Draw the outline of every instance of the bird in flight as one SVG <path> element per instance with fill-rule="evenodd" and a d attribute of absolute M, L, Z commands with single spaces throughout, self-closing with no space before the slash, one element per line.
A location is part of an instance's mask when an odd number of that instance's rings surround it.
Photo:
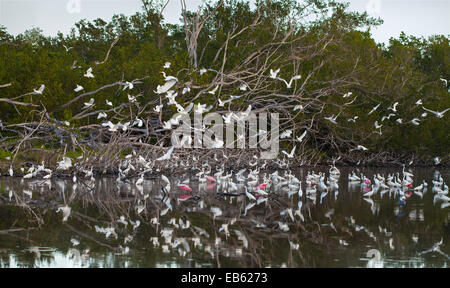
<path fill-rule="evenodd" d="M 445 113 L 450 110 L 450 108 L 448 108 L 440 112 L 431 110 L 426 108 L 422 106 L 423 109 L 433 114 L 438 118 L 443 118 Z"/>
<path fill-rule="evenodd" d="M 358 145 L 355 149 L 350 150 L 350 151 L 357 150 L 364 151 L 368 151 L 368 147 L 367 149 L 366 147 L 362 145 Z"/>
<path fill-rule="evenodd" d="M 173 146 L 161 157 L 156 159 L 157 161 L 161 161 L 170 159 L 171 157 L 171 155 L 174 149 L 174 146 Z"/>
<path fill-rule="evenodd" d="M 274 69 L 270 69 L 270 78 L 275 79 L 276 79 L 279 72 L 280 72 L 280 68 L 275 71 L 272 70 Z"/>
<path fill-rule="evenodd" d="M 219 87 L 220 86 L 216 86 L 213 90 L 207 92 L 210 93 L 208 94 L 214 95 L 218 89 Z"/>
<path fill-rule="evenodd" d="M 106 118 L 107 118 L 107 114 L 104 112 L 100 112 L 98 115 L 97 119 Z"/>
<path fill-rule="evenodd" d="M 335 117 L 333 113 L 333 115 L 328 117 L 325 117 L 323 118 L 335 124 L 337 124 L 336 120 L 337 118 L 340 114 L 341 113 L 337 114 Z"/>
<path fill-rule="evenodd" d="M 93 70 L 92 67 L 88 69 L 84 75 L 84 77 L 89 78 L 94 78 L 94 75 L 92 73 Z"/>
<path fill-rule="evenodd" d="M 153 91 L 157 94 L 161 94 L 165 93 L 171 89 L 178 81 L 179 80 L 175 77 L 171 76 L 165 76 L 167 75 L 163 72 L 161 72 L 163 75 L 165 79 L 166 83 L 162 86 L 158 85 L 157 87 L 157 91 Z"/>
<path fill-rule="evenodd" d="M 45 88 L 45 85 L 43 84 L 38 88 L 40 89 L 34 89 L 33 93 L 31 94 L 37 94 L 42 95 L 43 92 Z"/>
<path fill-rule="evenodd" d="M 382 122 L 386 120 L 387 118 L 389 121 L 390 117 L 397 115 L 396 114 L 390 113 L 389 115 L 385 116 L 383 116 L 381 120 Z"/>
<path fill-rule="evenodd" d="M 280 139 L 289 138 L 290 138 L 292 134 L 292 130 L 288 130 L 284 131 L 280 136 Z"/>
<path fill-rule="evenodd" d="M 91 98 L 89 102 L 85 102 L 84 105 L 86 105 L 82 108 L 85 109 L 86 109 L 94 105 L 94 100 L 95 102 L 94 98 Z"/>
<path fill-rule="evenodd" d="M 130 89 L 128 90 L 132 90 L 134 86 L 133 83 L 126 81 L 125 85 L 124 86 L 123 90 Z"/>
<path fill-rule="evenodd" d="M 379 121 L 375 121 L 374 125 L 376 129 L 380 129 L 383 125 L 381 125 L 377 122 Z"/>
<path fill-rule="evenodd" d="M 287 153 L 287 152 L 283 150 L 282 153 L 286 155 L 288 158 L 292 158 L 294 157 L 294 153 L 296 148 L 296 146 L 294 146 L 290 153 Z"/>
<path fill-rule="evenodd" d="M 304 108 L 303 105 L 296 105 L 293 110 L 293 111 L 300 110 L 302 112 L 304 112 Z"/>
<path fill-rule="evenodd" d="M 398 106 L 399 102 L 395 102 L 393 105 L 393 106 L 387 108 L 388 110 L 392 110 L 393 112 L 397 112 L 396 107 L 397 109 L 397 104 Z"/>
<path fill-rule="evenodd" d="M 292 85 L 294 80 L 298 80 L 301 79 L 301 75 L 297 75 L 295 76 L 294 76 L 291 78 L 289 83 L 285 80 L 283 78 L 277 77 L 277 79 L 283 81 L 286 85 L 288 89 L 290 89 Z"/>
<path fill-rule="evenodd" d="M 343 98 L 346 98 L 351 96 L 352 94 L 352 92 L 350 92 L 346 93 L 344 96 L 343 94 Z"/>
<path fill-rule="evenodd" d="M 420 125 L 420 119 L 419 118 L 415 118 L 410 121 L 410 122 L 415 125 L 417 126 Z"/>
<path fill-rule="evenodd" d="M 77 84 L 77 86 L 74 90 L 75 92 L 79 92 L 85 89 L 81 86 Z"/>
<path fill-rule="evenodd" d="M 378 109 L 381 104 L 380 102 L 379 104 L 372 108 L 372 110 L 367 114 L 370 115 Z"/>
<path fill-rule="evenodd" d="M 65 48 L 66 52 L 67 52 L 72 49 L 74 48 L 72 47 L 68 47 L 65 45 L 62 46 Z"/>
<path fill-rule="evenodd" d="M 355 123 L 356 121 L 359 117 L 360 116 L 355 116 L 352 118 L 350 118 L 346 121 Z"/>
<path fill-rule="evenodd" d="M 242 91 L 246 91 L 248 88 L 247 84 L 243 83 L 244 84 L 240 85 L 239 89 Z"/>
<path fill-rule="evenodd" d="M 226 115 L 222 115 L 223 120 L 224 118 L 224 123 L 226 124 L 230 124 L 233 118 L 234 113 L 232 112 L 228 113 Z"/>
<path fill-rule="evenodd" d="M 307 130 L 305 130 L 303 134 L 301 136 L 296 138 L 298 140 L 296 141 L 302 142 L 305 137 L 307 133 Z"/>

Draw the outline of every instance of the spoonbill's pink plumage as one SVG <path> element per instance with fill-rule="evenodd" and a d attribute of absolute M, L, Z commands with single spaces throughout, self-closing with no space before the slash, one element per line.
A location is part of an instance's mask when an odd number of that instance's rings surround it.
<path fill-rule="evenodd" d="M 192 199 L 192 195 L 190 194 L 185 194 L 187 195 L 182 195 L 178 196 L 178 200 L 181 201 L 185 201 L 190 199 L 191 197 Z"/>
<path fill-rule="evenodd" d="M 192 190 L 188 185 L 182 184 L 177 187 L 179 188 L 186 191 L 192 191 Z"/>
<path fill-rule="evenodd" d="M 257 188 L 258 189 L 264 190 L 266 188 L 267 184 L 265 183 L 258 185 Z"/>

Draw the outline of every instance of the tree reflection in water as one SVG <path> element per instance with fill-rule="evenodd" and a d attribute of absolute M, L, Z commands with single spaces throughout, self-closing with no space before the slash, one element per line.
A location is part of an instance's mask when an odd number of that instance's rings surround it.
<path fill-rule="evenodd" d="M 352 169 L 342 169 L 338 184 L 339 189 L 309 194 L 304 180 L 309 170 L 300 169 L 294 173 L 302 182 L 302 196 L 291 191 L 292 185 L 272 185 L 266 191 L 268 195 L 253 193 L 255 201 L 245 194 L 244 185 L 237 184 L 239 190 L 230 192 L 224 183 L 199 183 L 193 175 L 180 175 L 169 179 L 172 189 L 167 195 L 162 188 L 167 185 L 160 177 L 145 179 L 142 184 L 136 186 L 132 178 L 117 185 L 115 179 L 100 178 L 93 183 L 60 179 L 42 180 L 22 180 L 18 178 L 0 178 L 0 267 L 448 267 L 449 208 L 435 199 L 431 187 L 424 193 L 412 193 L 402 205 L 401 195 L 408 193 L 394 189 L 379 191 L 370 197 L 363 197 L 364 189 L 360 183 L 347 182 Z M 432 182 L 434 170 L 414 169 L 414 183 Z M 397 173 L 396 169 L 363 169 L 359 172 L 370 178 L 375 174 Z M 177 185 L 188 178 L 193 192 L 177 189 Z M 63 221 L 63 213 L 55 211 L 67 205 L 71 208 L 67 221 Z M 439 171 L 444 180 L 448 182 L 449 170 Z M 329 173 L 325 168 L 315 170 Z M 262 172 L 258 184 L 263 182 Z M 12 190 L 11 202 L 8 196 Z"/>

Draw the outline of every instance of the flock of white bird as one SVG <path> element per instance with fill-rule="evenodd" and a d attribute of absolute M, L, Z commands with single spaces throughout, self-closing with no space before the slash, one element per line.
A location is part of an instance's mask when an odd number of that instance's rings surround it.
<path fill-rule="evenodd" d="M 162 126 L 163 130 L 169 131 L 180 124 L 180 116 L 188 114 L 193 110 L 196 114 L 203 114 L 209 112 L 214 106 L 199 103 L 195 104 L 191 103 L 185 107 L 176 101 L 178 94 L 175 90 L 170 90 L 180 81 L 175 77 L 166 75 L 165 71 L 162 71 L 165 83 L 157 87 L 155 93 L 159 95 L 165 94 L 168 101 L 167 106 L 174 105 L 179 113 L 177 117 L 173 117 L 168 121 L 163 121 Z M 434 111 L 424 107 L 422 98 L 415 103 L 416 106 L 421 106 L 425 112 L 409 121 L 404 123 L 402 118 L 397 116 L 399 102 L 396 102 L 386 109 L 387 115 L 382 116 L 382 118 L 374 122 L 375 134 L 382 135 L 383 122 L 392 118 L 399 124 L 405 124 L 410 123 L 414 125 L 420 125 L 420 122 L 430 113 L 439 118 L 443 118 L 445 114 L 450 108 L 440 111 Z M 104 110 L 98 111 L 97 120 L 104 119 L 101 126 L 107 128 L 109 132 L 127 131 L 131 127 L 143 127 L 144 121 L 138 117 L 133 121 L 113 123 L 111 120 L 107 120 L 108 115 Z M 237 113 L 233 112 L 229 112 L 222 116 L 226 125 L 232 121 L 245 121 L 252 111 L 252 107 L 250 104 L 246 111 Z M 270 69 L 270 78 L 279 80 L 286 84 L 287 89 L 291 89 L 294 82 L 301 79 L 301 75 L 294 75 L 288 83 L 285 79 L 279 77 L 280 69 L 274 70 Z M 300 143 L 306 139 L 308 130 L 305 130 L 300 137 L 295 137 L 291 129 L 287 129 L 280 134 L 280 139 L 291 139 L 295 142 Z M 243 96 L 230 96 L 228 100 L 218 99 L 220 108 L 221 107 Z M 338 118 L 342 111 L 335 115 L 333 115 L 323 118 L 338 126 Z M 295 157 L 296 146 L 295 144 L 290 152 L 282 150 L 282 154 L 291 159 Z M 83 109 L 89 110 L 95 106 L 95 99 L 91 97 L 88 102 L 84 103 Z M 220 149 L 224 147 L 224 142 L 220 140 L 215 140 L 211 147 Z M 133 82 L 126 81 L 123 85 L 123 90 L 128 89 L 130 92 L 134 87 Z M 349 151 L 368 151 L 369 149 L 363 145 L 357 144 L 357 146 Z M 94 78 L 92 66 L 85 72 L 84 77 L 89 78 Z M 192 144 L 192 137 L 187 137 L 183 135 L 182 144 Z M 164 104 L 160 104 L 153 108 L 156 113 L 162 113 Z M 34 90 L 33 94 L 43 94 L 45 87 L 44 83 L 40 88 Z M 169 160 L 173 149 L 172 148 L 169 153 L 156 160 Z M 214 96 L 218 90 L 219 86 L 215 86 L 212 90 L 205 92 Z M 381 102 L 370 110 L 367 114 L 370 115 L 379 109 Z M 305 113 L 305 108 L 301 105 L 295 105 L 294 111 L 300 110 Z M 346 120 L 355 123 L 361 117 L 355 116 Z M 182 90 L 181 96 L 191 91 L 190 87 L 188 86 Z M 129 102 L 133 103 L 137 101 L 135 96 L 128 95 Z M 249 88 L 246 83 L 242 83 L 240 90 L 245 91 Z M 80 92 L 85 89 L 77 84 L 74 92 Z M 166 62 L 162 69 L 169 69 L 171 66 L 171 62 Z M 198 72 L 202 75 L 210 71 L 210 70 L 203 68 Z M 349 92 L 343 95 L 343 98 L 347 98 L 352 97 L 353 93 Z M 436 165 L 440 163 L 440 159 L 437 156 L 434 160 Z M 107 105 L 113 107 L 113 102 L 106 100 Z M 207 127 L 203 124 L 201 132 L 205 132 Z M 69 121 L 64 121 L 66 126 L 70 126 Z M 446 84 L 446 79 L 439 79 Z M 283 164 L 279 167 L 284 167 L 287 165 Z"/>
<path fill-rule="evenodd" d="M 151 196 L 149 191 L 144 192 L 143 186 L 146 174 L 160 172 L 161 167 L 155 168 L 155 163 L 165 163 L 166 167 L 184 167 L 188 170 L 198 172 L 195 176 L 200 186 L 215 183 L 218 191 L 230 199 L 234 197 L 245 199 L 246 204 L 242 214 L 229 217 L 225 222 L 224 213 L 219 207 L 211 206 L 209 212 L 215 221 L 222 222 L 215 233 L 228 239 L 232 232 L 243 245 L 236 249 L 236 254 L 242 255 L 242 251 L 248 248 L 249 242 L 245 233 L 237 228 L 241 217 L 245 217 L 252 208 L 261 205 L 269 205 L 273 195 L 285 192 L 289 199 L 296 194 L 298 201 L 294 207 L 286 207 L 281 211 L 275 226 L 271 228 L 284 232 L 289 232 L 294 223 L 307 221 L 302 209 L 304 201 L 311 201 L 315 205 L 331 194 L 337 199 L 339 192 L 340 170 L 333 164 L 328 172 L 328 176 L 324 173 L 309 172 L 305 179 L 299 179 L 289 170 L 285 170 L 284 175 L 280 175 L 278 171 L 271 173 L 259 173 L 266 168 L 267 162 L 250 170 L 245 177 L 246 168 L 236 172 L 232 171 L 227 173 L 224 166 L 212 175 L 211 166 L 204 162 L 200 168 L 195 165 L 200 161 L 194 156 L 189 156 L 184 161 L 172 155 L 174 146 L 163 155 L 153 160 L 148 160 L 133 151 L 119 164 L 117 182 L 118 187 L 132 177 L 136 177 L 134 184 L 144 198 L 138 200 L 135 208 L 138 216 L 146 210 L 146 199 Z M 172 249 L 176 249 L 183 257 L 191 251 L 189 240 L 196 247 L 202 247 L 202 237 L 210 237 L 207 231 L 181 218 L 172 218 L 163 224 L 164 217 L 174 210 L 169 196 L 173 187 L 167 176 L 161 175 L 164 207 L 155 218 L 151 219 L 151 226 L 166 226 L 158 231 L 163 239 L 162 250 L 167 253 Z M 373 198 L 389 193 L 398 198 L 400 206 L 404 205 L 409 197 L 422 197 L 429 187 L 425 181 L 414 187 L 413 174 L 404 169 L 402 174 L 386 175 L 374 174 L 373 181 L 362 174 L 353 173 L 348 175 L 348 185 L 360 185 L 362 198 L 371 204 L 372 213 L 376 211 L 376 204 Z M 157 87 L 155 94 L 165 94 L 169 105 L 174 105 L 180 114 L 189 114 L 193 108 L 195 113 L 201 114 L 209 112 L 213 107 L 198 103 L 191 103 L 185 107 L 176 101 L 179 92 L 171 90 L 179 80 L 173 76 L 168 76 L 162 71 L 165 83 Z M 75 188 L 79 176 L 89 180 L 85 183 L 95 188 L 95 179 L 92 170 L 78 169 L 69 157 L 64 156 L 57 166 L 56 171 L 69 171 L 72 175 Z M 110 121 L 106 112 L 100 110 L 96 119 L 105 119 L 101 126 L 108 128 L 109 132 L 126 131 L 132 126 L 143 127 L 143 120 L 138 118 L 133 121 L 115 124 Z M 434 203 L 439 203 L 442 209 L 449 207 L 448 187 L 440 175 L 433 182 Z M 45 181 L 50 181 L 53 171 L 42 164 L 27 169 L 21 168 L 24 180 L 42 177 Z M 396 102 L 385 110 L 389 114 L 374 122 L 374 127 L 380 135 L 383 122 L 397 116 L 399 102 Z M 230 112 L 222 116 L 226 123 L 232 120 L 245 120 L 253 109 L 250 104 L 246 111 L 237 113 Z M 282 81 L 289 90 L 294 82 L 301 79 L 301 75 L 295 75 L 288 82 L 278 76 L 280 69 L 275 70 L 270 69 L 270 78 Z M 114 224 L 108 227 L 95 227 L 96 232 L 104 234 L 106 238 L 119 237 Z M 430 113 L 441 119 L 450 108 L 439 112 L 427 109 L 419 99 L 415 104 L 422 107 L 425 112 L 419 117 L 424 118 Z M 308 133 L 306 129 L 299 138 L 294 136 L 292 130 L 284 130 L 279 139 L 295 138 L 295 142 L 302 142 Z M 139 228 L 141 221 L 128 219 L 123 216 L 116 221 L 126 226 L 130 223 L 133 231 Z M 194 237 L 188 239 L 174 237 L 175 231 L 180 229 L 193 231 Z M 66 203 L 56 209 L 62 213 L 64 223 L 70 218 L 71 209 Z M 364 230 L 373 238 L 375 234 L 356 224 L 353 218 L 349 218 L 349 225 L 357 231 Z M 164 130 L 170 130 L 180 122 L 178 117 L 163 123 Z M 176 189 L 190 192 L 189 179 L 176 184 Z M 252 219 L 255 227 L 263 229 L 274 224 Z M 195 198 L 193 194 L 186 194 L 176 199 L 178 204 Z M 328 226 L 336 230 L 332 221 L 334 211 L 330 210 L 325 216 L 329 221 Z M 220 107 L 243 96 L 231 96 L 228 100 L 219 99 Z M 334 124 L 338 124 L 339 114 L 323 118 Z M 89 102 L 84 103 L 83 109 L 92 109 L 95 105 L 95 99 L 91 98 Z M 281 151 L 289 159 L 295 157 L 296 146 L 289 152 Z M 301 244 L 289 239 L 289 244 L 292 250 L 298 250 Z M 83 76 L 87 78 L 94 78 L 93 69 L 89 68 Z M 42 85 L 31 94 L 43 94 L 46 85 Z M 123 90 L 135 88 L 133 82 L 125 82 Z M 213 247 L 205 245 L 204 250 L 214 256 Z M 415 118 L 407 122 L 416 125 L 420 124 L 421 118 Z M 205 208 L 204 200 L 196 201 L 199 210 Z M 162 112 L 164 104 L 160 104 L 153 109 L 158 113 Z M 124 241 L 124 245 L 132 241 L 133 237 L 127 234 Z M 366 114 L 370 115 L 379 109 L 381 102 Z M 160 245 L 158 236 L 151 239 L 154 246 Z M 206 93 L 213 95 L 217 93 L 219 85 Z M 353 150 L 368 151 L 363 145 L 358 145 Z M 122 253 L 127 254 L 130 250 L 128 246 L 124 247 L 120 246 Z M 129 102 L 133 103 L 137 101 L 135 96 L 128 95 Z M 243 82 L 239 90 L 244 91 L 250 88 Z M 349 245 L 345 239 L 339 239 L 339 245 Z M 13 166 L 8 169 L 8 176 L 14 176 Z M 305 111 L 303 105 L 297 105 L 294 110 Z M 214 148 L 223 148 L 223 142 L 214 144 Z M 75 92 L 80 92 L 85 89 L 77 84 Z M 347 92 L 342 98 L 352 97 L 353 92 Z M 172 63 L 166 62 L 163 69 L 169 69 Z M 259 163 L 256 158 L 254 163 L 248 163 L 252 168 Z M 186 87 L 180 95 L 190 92 L 190 88 Z M 199 71 L 201 75 L 210 71 L 204 68 Z M 33 194 L 27 190 L 25 194 L 31 199 Z M 359 117 L 355 116 L 348 122 L 356 122 Z M 396 122 L 402 125 L 403 119 L 397 117 Z M 106 99 L 106 105 L 113 107 L 113 103 Z M 216 244 L 221 242 L 221 236 L 216 238 Z M 389 246 L 393 249 L 393 240 L 389 240 Z M 434 164 L 439 164 L 440 160 L 437 156 Z M 80 244 L 75 238 L 73 245 Z M 10 201 L 13 195 L 9 194 Z M 380 232 L 384 231 L 380 226 Z"/>
<path fill-rule="evenodd" d="M 291 170 L 284 170 L 284 175 L 277 171 L 270 173 L 261 171 L 261 167 L 227 172 L 224 165 L 214 174 L 210 165 L 206 162 L 199 167 L 195 167 L 195 179 L 188 178 L 183 181 L 177 181 L 175 185 L 165 175 L 161 174 L 161 193 L 147 187 L 146 174 L 152 172 L 151 164 L 141 156 L 131 152 L 118 167 L 119 173 L 116 183 L 119 192 L 123 185 L 134 186 L 135 206 L 135 219 L 122 216 L 106 227 L 95 226 L 95 231 L 104 235 L 107 240 L 111 237 L 118 239 L 120 231 L 117 224 L 132 228 L 132 235 L 126 230 L 127 235 L 123 235 L 125 247 L 118 247 L 122 254 L 130 254 L 130 247 L 126 245 L 132 241 L 134 233 L 142 223 L 137 219 L 143 215 L 154 214 L 149 222 L 159 234 L 149 238 L 155 248 L 160 247 L 164 253 L 178 252 L 183 258 L 192 251 L 191 245 L 209 254 L 214 258 L 220 246 L 234 235 L 242 245 L 238 245 L 234 253 L 227 252 L 229 256 L 242 256 L 249 247 L 249 240 L 242 223 L 249 218 L 254 227 L 268 232 L 291 233 L 296 229 L 298 223 L 307 223 L 312 213 L 304 208 L 306 202 L 314 206 L 321 205 L 327 196 L 338 200 L 341 171 L 332 164 L 328 173 L 309 171 L 303 179 L 295 176 Z M 422 199 L 429 189 L 426 181 L 414 184 L 414 175 L 404 167 L 402 173 L 383 175 L 378 173 L 373 175 L 372 180 L 361 173 L 350 172 L 346 178 L 349 187 L 357 188 L 363 200 L 369 203 L 372 212 L 375 216 L 379 211 L 378 197 L 382 198 L 386 195 L 398 202 L 395 213 L 398 214 L 412 196 Z M 195 225 L 185 215 L 175 216 L 175 207 L 189 203 L 191 211 L 204 211 L 210 215 L 217 230 L 212 232 L 216 235 L 215 245 L 207 244 L 210 239 L 211 232 Z M 432 181 L 433 205 L 440 204 L 440 209 L 450 207 L 449 188 L 437 170 Z M 279 215 L 266 219 L 250 216 L 251 210 L 259 206 L 270 207 L 279 196 L 297 201 L 292 206 L 292 201 L 280 210 Z M 218 196 L 222 196 L 224 202 L 242 205 L 240 210 L 234 215 L 213 204 L 208 207 L 202 193 L 208 190 L 209 185 L 213 186 Z M 92 169 L 86 170 L 73 170 L 73 191 L 77 191 L 78 176 L 91 191 L 95 191 L 96 183 Z M 37 167 L 31 166 L 22 178 L 30 180 L 42 175 L 46 184 L 51 185 L 51 171 L 42 164 Z M 370 231 L 365 227 L 356 223 L 354 218 L 350 216 L 347 220 L 348 227 L 356 232 L 364 232 L 376 242 L 376 232 Z M 67 203 L 58 206 L 56 212 L 62 212 L 62 222 L 68 221 L 72 210 Z M 333 222 L 334 209 L 330 209 L 323 217 L 329 221 L 321 225 L 338 232 Z M 77 166 L 67 157 L 58 163 L 58 170 L 68 171 Z M 149 197 L 161 200 L 162 206 L 157 209 L 156 214 L 148 209 L 148 201 Z M 395 249 L 393 234 L 380 226 L 380 234 L 387 237 L 389 249 Z M 291 250 L 299 250 L 302 245 L 290 236 L 286 236 L 287 241 Z M 177 231 L 191 232 L 193 237 L 176 237 Z M 336 240 L 343 246 L 348 246 L 351 240 L 340 237 Z M 157 161 L 169 160 L 173 148 Z M 438 245 L 428 252 L 437 252 L 449 258 L 440 250 Z M 26 190 L 27 199 L 33 199 L 32 191 Z M 190 188 L 191 183 L 198 184 L 197 189 Z M 412 234 L 412 241 L 417 242 L 417 236 Z M 10 201 L 13 196 L 10 191 Z M 73 243 L 80 243 L 75 239 Z"/>

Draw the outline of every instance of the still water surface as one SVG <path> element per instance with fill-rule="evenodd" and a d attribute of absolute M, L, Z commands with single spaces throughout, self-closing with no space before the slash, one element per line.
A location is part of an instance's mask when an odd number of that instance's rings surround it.
<path fill-rule="evenodd" d="M 450 179 L 450 170 L 412 169 L 414 188 L 426 180 L 429 189 L 422 196 L 413 192 L 404 205 L 399 200 L 399 191 L 393 189 L 385 191 L 379 190 L 371 197 L 362 197 L 361 185 L 348 183 L 348 173 L 354 171 L 373 179 L 374 172 L 383 175 L 402 173 L 401 169 L 373 169 L 341 168 L 338 190 L 306 196 L 305 178 L 308 172 L 328 172 L 328 168 L 298 169 L 292 172 L 302 181 L 303 196 L 299 195 L 287 187 L 271 187 L 268 201 L 259 204 L 244 196 L 222 195 L 228 188 L 216 183 L 199 183 L 194 175 L 170 176 L 171 189 L 167 196 L 160 190 L 164 184 L 159 176 L 144 180 L 142 187 L 136 186 L 134 179 L 117 184 L 114 177 L 90 180 L 79 179 L 76 184 L 71 179 L 25 180 L 18 178 L 0 178 L 0 267 L 439 267 L 446 268 L 449 264 L 450 207 L 434 199 L 432 179 L 440 174 L 446 184 Z M 70 216 L 63 223 L 63 213 L 56 210 L 66 204 L 71 208 Z M 176 186 L 187 179 L 193 192 L 183 191 Z M 303 220 L 295 213 L 300 200 Z M 287 208 L 292 208 L 294 221 L 290 218 Z M 223 214 L 214 216 L 217 207 Z M 237 193 L 245 192 L 241 188 Z M 433 246 L 442 241 L 440 246 Z"/>

